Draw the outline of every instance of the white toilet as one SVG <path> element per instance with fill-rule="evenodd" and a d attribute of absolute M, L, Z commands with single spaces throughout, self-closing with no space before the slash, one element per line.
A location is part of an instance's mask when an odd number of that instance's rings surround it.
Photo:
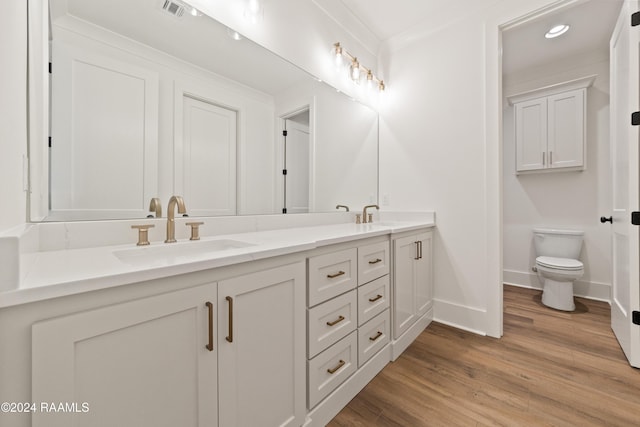
<path fill-rule="evenodd" d="M 575 230 L 542 229 L 538 228 L 533 230 L 536 255 L 536 268 L 538 277 L 543 285 L 542 303 L 547 306 L 558 310 L 569 311 L 575 310 L 573 295 L 573 282 L 581 277 L 584 272 L 584 266 L 578 259 L 581 249 L 584 232 Z"/>

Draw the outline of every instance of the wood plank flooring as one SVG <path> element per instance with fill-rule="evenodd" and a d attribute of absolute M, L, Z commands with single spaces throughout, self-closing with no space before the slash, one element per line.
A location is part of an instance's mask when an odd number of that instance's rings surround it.
<path fill-rule="evenodd" d="M 571 313 L 561 312 L 545 307 L 541 302 L 541 291 L 504 286 L 504 336 L 500 339 L 480 336 L 433 322 L 397 361 L 391 363 L 354 398 L 332 421 L 329 426 L 530 426 L 640 426 L 640 370 L 632 368 L 627 362 L 610 328 L 610 306 L 606 303 L 576 298 L 577 311 Z"/>

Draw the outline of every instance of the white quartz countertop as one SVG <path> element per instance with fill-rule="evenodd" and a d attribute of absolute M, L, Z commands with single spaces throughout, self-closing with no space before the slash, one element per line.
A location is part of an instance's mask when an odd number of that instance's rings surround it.
<path fill-rule="evenodd" d="M 42 251 L 21 254 L 20 259 L 21 280 L 16 288 L 0 292 L 0 308 L 92 291 L 235 264 L 309 250 L 323 246 L 365 238 L 415 230 L 435 226 L 434 220 L 418 220 L 386 221 L 370 224 L 347 223 L 289 228 L 203 237 L 200 241 L 181 241 L 170 244 L 152 241 L 150 246 L 138 247 L 134 244 Z"/>

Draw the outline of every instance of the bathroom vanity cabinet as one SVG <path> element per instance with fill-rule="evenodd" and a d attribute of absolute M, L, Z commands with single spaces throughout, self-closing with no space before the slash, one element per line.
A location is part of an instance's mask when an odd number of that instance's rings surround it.
<path fill-rule="evenodd" d="M 425 328 L 419 325 L 425 320 L 425 316 L 432 307 L 433 278 L 432 255 L 432 231 L 426 231 L 399 236 L 393 239 L 393 271 L 394 325 L 393 338 L 398 342 L 398 346 L 394 349 L 394 360 L 413 341 L 416 330 L 420 331 Z M 418 324 L 418 328 L 413 327 Z"/>
<path fill-rule="evenodd" d="M 595 76 L 584 78 L 508 97 L 510 103 L 514 105 L 516 153 L 516 171 L 520 173 L 534 171 L 583 170 L 586 164 L 586 122 L 587 88 L 593 83 Z"/>
<path fill-rule="evenodd" d="M 33 325 L 33 400 L 39 402 L 88 402 L 87 413 L 50 414 L 39 412 L 33 413 L 33 426 L 70 426 L 75 416 L 82 420 L 81 425 L 190 426 L 300 426 L 305 417 L 304 313 L 304 294 L 305 270 L 304 261 L 294 263 L 176 291 L 38 322 Z"/>
<path fill-rule="evenodd" d="M 122 283 L 116 274 L 100 278 L 120 284 L 83 291 L 73 290 L 61 295 L 0 307 L 0 338 L 4 347 L 0 375 L 12 388 L 0 388 L 2 400 L 72 405 L 62 412 L 33 411 L 2 415 L 2 426 L 12 427 L 132 425 L 139 426 L 324 426 L 392 360 L 399 356 L 432 320 L 431 230 L 422 222 L 418 225 L 344 225 L 305 230 L 320 242 L 310 246 L 308 239 L 296 241 L 299 231 L 291 230 L 281 247 L 268 239 L 266 253 L 260 243 L 236 250 L 241 260 L 205 267 L 202 261 L 131 271 L 140 279 Z M 47 255 L 76 271 L 86 259 L 64 251 Z M 108 249 L 91 249 L 91 254 L 107 254 L 114 266 L 121 265 Z M 80 286 L 72 281 L 40 290 L 56 292 L 55 286 Z M 258 242 L 261 236 L 249 232 L 242 238 Z"/>

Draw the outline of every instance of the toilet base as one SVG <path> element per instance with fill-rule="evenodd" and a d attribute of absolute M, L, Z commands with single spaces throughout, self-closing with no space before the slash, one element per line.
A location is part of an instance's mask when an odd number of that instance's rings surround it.
<path fill-rule="evenodd" d="M 546 306 L 559 310 L 566 311 L 575 311 L 575 306 L 573 294 L 573 281 L 567 282 L 561 282 L 546 278 L 543 286 L 542 303 Z"/>

